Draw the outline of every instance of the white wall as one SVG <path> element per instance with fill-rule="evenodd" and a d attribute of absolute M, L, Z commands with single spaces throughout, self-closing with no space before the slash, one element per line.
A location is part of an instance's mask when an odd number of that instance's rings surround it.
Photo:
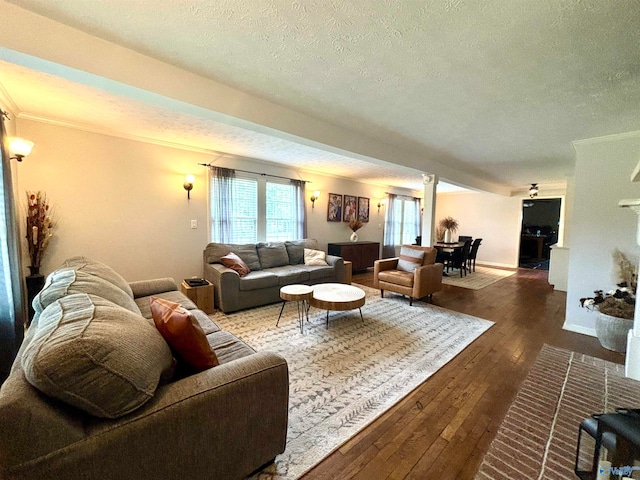
<path fill-rule="evenodd" d="M 521 224 L 521 205 L 522 199 L 518 197 L 508 197 L 490 193 L 469 192 L 467 193 L 445 193 L 437 195 L 436 206 L 436 223 L 446 216 L 451 216 L 459 221 L 460 226 L 457 235 L 466 235 L 484 239 L 478 251 L 477 262 L 483 264 L 516 268 L 518 264 L 518 258 Z"/>
<path fill-rule="evenodd" d="M 311 202 L 307 200 L 308 236 L 318 240 L 323 249 L 327 243 L 348 241 L 351 232 L 345 222 L 326 222 L 328 193 L 347 194 L 370 198 L 370 222 L 358 231 L 360 239 L 381 242 L 383 237 L 384 209 L 377 213 L 377 202 L 389 189 L 348 180 L 296 171 L 253 160 L 226 156 L 219 159 L 208 155 L 145 143 L 18 118 L 17 134 L 36 142 L 33 152 L 16 169 L 16 192 L 21 225 L 27 190 L 44 190 L 53 204 L 55 226 L 54 237 L 43 262 L 42 273 L 47 274 L 70 256 L 85 255 L 108 264 L 130 281 L 165 276 L 170 276 L 177 280 L 202 273 L 202 252 L 209 239 L 207 168 L 197 164 L 215 161 L 216 165 L 312 181 L 307 186 L 307 198 L 315 190 L 321 190 L 321 197 L 311 210 Z M 196 176 L 190 202 L 182 185 L 185 175 L 190 173 Z M 190 229 L 191 219 L 198 220 L 198 229 Z M 30 263 L 25 256 L 25 269 Z"/>
<path fill-rule="evenodd" d="M 617 207 L 620 199 L 640 198 L 640 184 L 630 182 L 630 176 L 640 157 L 640 131 L 634 133 L 578 142 L 574 144 L 576 152 L 575 180 L 573 186 L 573 207 L 571 217 L 571 233 L 568 245 L 570 250 L 565 329 L 587 334 L 594 335 L 595 315 L 579 306 L 579 298 L 592 295 L 593 290 L 614 288 L 616 281 L 611 254 L 616 247 L 628 255 L 634 263 L 637 259 L 638 247 L 635 240 L 637 215 L 627 209 Z"/>

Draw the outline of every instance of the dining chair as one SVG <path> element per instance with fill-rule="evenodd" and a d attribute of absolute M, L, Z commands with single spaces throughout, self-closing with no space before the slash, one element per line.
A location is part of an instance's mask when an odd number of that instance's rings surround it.
<path fill-rule="evenodd" d="M 471 248 L 472 240 L 466 240 L 463 247 L 460 249 L 455 249 L 452 254 L 446 268 L 448 273 L 449 268 L 456 268 L 460 270 L 460 277 L 467 274 L 467 263 Z"/>
<path fill-rule="evenodd" d="M 458 239 L 459 242 L 466 242 L 468 240 L 473 240 L 473 237 L 471 236 L 459 236 Z"/>
<path fill-rule="evenodd" d="M 482 240 L 481 238 L 478 238 L 473 241 L 469 255 L 467 260 L 468 266 L 468 270 L 475 272 L 477 252 Z"/>

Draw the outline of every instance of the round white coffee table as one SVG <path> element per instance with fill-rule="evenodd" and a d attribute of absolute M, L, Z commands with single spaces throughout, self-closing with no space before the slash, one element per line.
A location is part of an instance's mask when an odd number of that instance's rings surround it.
<path fill-rule="evenodd" d="M 312 299 L 313 291 L 312 287 L 307 285 L 294 284 L 290 285 L 284 286 L 280 288 L 280 297 L 283 301 L 282 307 L 277 321 L 276 326 L 279 326 L 279 321 L 282 315 L 284 307 L 287 301 L 296 301 L 298 313 L 298 318 L 301 333 L 303 333 L 304 315 L 306 314 L 308 322 L 308 302 Z"/>
<path fill-rule="evenodd" d="M 359 309 L 360 315 L 363 322 L 364 320 L 361 309 L 365 302 L 365 292 L 356 286 L 338 283 L 327 283 L 323 284 L 318 284 L 313 286 L 313 295 L 310 301 L 311 306 L 326 310 L 326 326 L 328 329 L 329 317 L 329 311 L 342 311 L 355 309 Z"/>

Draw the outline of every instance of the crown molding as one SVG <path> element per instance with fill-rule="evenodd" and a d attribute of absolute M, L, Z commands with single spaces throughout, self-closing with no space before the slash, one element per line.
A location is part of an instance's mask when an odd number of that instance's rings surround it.
<path fill-rule="evenodd" d="M 628 132 L 597 137 L 573 141 L 572 144 L 574 148 L 577 146 L 586 145 L 609 142 L 613 141 L 617 141 L 629 139 L 640 139 L 640 131 L 631 131 L 633 132 Z"/>

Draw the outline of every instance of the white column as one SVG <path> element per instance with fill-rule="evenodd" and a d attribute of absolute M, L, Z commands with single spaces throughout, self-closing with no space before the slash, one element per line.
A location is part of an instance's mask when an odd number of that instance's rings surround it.
<path fill-rule="evenodd" d="M 438 176 L 435 174 L 423 174 L 424 193 L 423 208 L 422 235 L 422 246 L 433 246 L 434 240 L 435 211 L 436 203 L 436 188 L 438 181 Z"/>
<path fill-rule="evenodd" d="M 640 300 L 636 292 L 636 302 L 634 314 L 634 327 L 629 331 L 627 341 L 627 346 L 625 362 L 625 376 L 640 381 Z M 636 242 L 640 247 L 640 199 L 635 199 L 631 200 L 621 200 L 617 206 L 629 208 L 639 216 L 636 237 Z"/>

